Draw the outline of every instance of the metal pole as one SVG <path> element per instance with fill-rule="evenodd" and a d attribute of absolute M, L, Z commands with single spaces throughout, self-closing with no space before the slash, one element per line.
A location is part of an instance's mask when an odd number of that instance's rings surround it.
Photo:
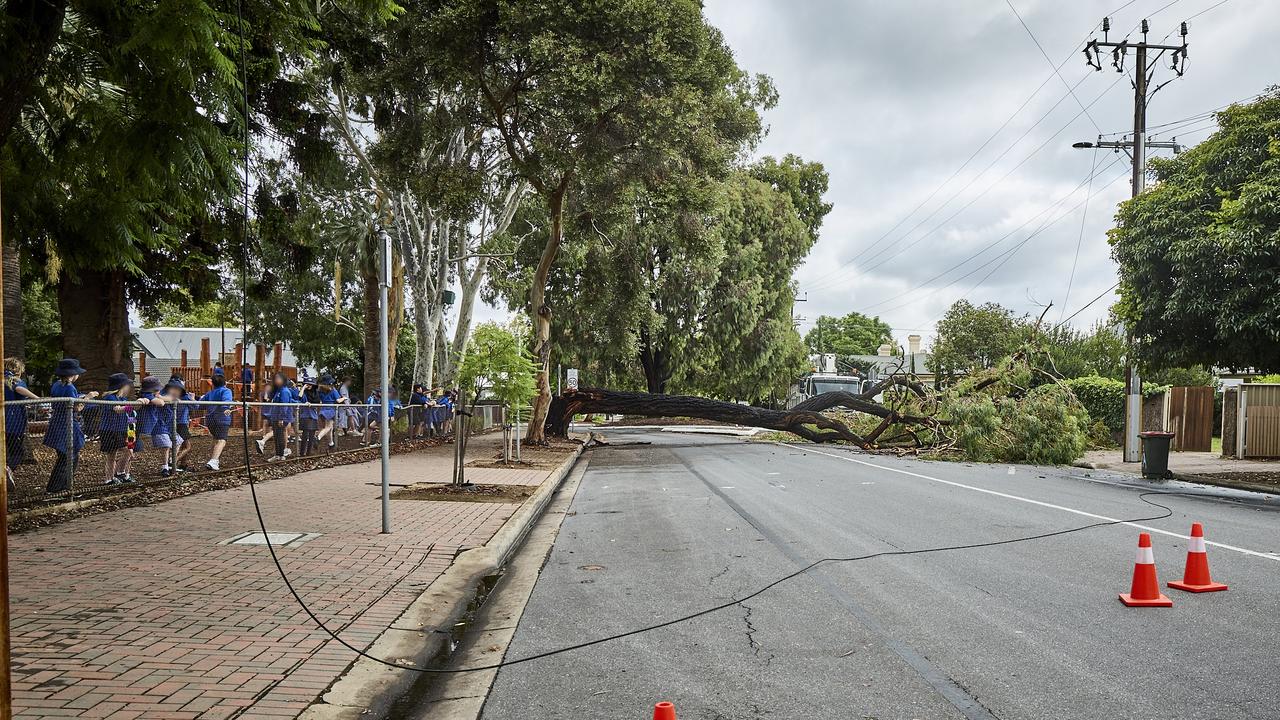
<path fill-rule="evenodd" d="M 516 406 L 515 431 L 514 435 L 515 455 L 516 462 L 521 462 L 521 407 L 519 403 Z"/>
<path fill-rule="evenodd" d="M 388 295 L 391 278 L 390 265 L 391 261 L 390 236 L 383 233 L 382 251 L 379 316 L 380 354 L 380 376 L 381 396 L 380 400 L 381 498 L 382 533 L 391 533 L 389 495 L 389 445 L 390 424 L 388 415 L 389 407 L 389 299 Z"/>
<path fill-rule="evenodd" d="M 1145 151 L 1147 88 L 1147 49 L 1145 41 L 1136 47 L 1134 86 L 1135 90 L 1132 168 L 1132 196 L 1137 197 L 1145 188 Z M 1139 462 L 1141 458 L 1140 438 L 1142 411 L 1142 383 L 1137 366 L 1130 357 L 1126 375 L 1126 405 L 1124 447 L 1124 462 Z"/>

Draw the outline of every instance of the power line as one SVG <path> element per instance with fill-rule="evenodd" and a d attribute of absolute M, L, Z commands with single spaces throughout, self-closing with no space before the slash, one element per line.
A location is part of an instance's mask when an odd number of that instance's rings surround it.
<path fill-rule="evenodd" d="M 1068 303 L 1078 263 L 1079 254 L 1081 249 L 1086 221 L 1088 214 L 1088 205 L 1089 193 L 1087 190 L 1084 210 L 1082 214 L 1079 232 L 1072 263 L 1067 289 L 1064 297 L 1062 313 L 1065 313 L 1067 303 Z M 1095 149 L 1093 155 L 1093 167 L 1096 167 L 1097 161 L 1097 150 Z M 1089 178 L 1091 184 L 1093 176 L 1092 169 Z"/>
<path fill-rule="evenodd" d="M 1060 197 L 1056 201 L 1005 234 L 959 262 L 954 264 L 934 276 L 911 288 L 886 299 L 862 308 L 864 313 L 872 309 L 885 305 L 925 287 L 934 281 L 963 266 L 974 260 L 1013 235 L 1042 216 L 1051 212 L 1082 188 L 1091 183 L 1096 174 L 1104 172 L 1120 162 L 1119 158 L 1115 158 L 1102 169 L 1093 168 L 1087 177 L 1068 192 Z"/>
<path fill-rule="evenodd" d="M 1073 87 L 1069 85 L 1060 72 L 1061 65 L 1055 66 L 1040 42 L 1034 33 L 1013 4 L 1011 0 L 1005 0 L 1008 6 L 1033 42 L 1046 62 L 1053 68 L 1053 72 L 1066 87 L 1068 92 L 1088 118 L 1098 132 L 1101 132 L 1101 128 L 1087 110 L 1076 94 Z"/>
<path fill-rule="evenodd" d="M 1060 320 L 1055 327 L 1059 327 L 1073 319 L 1086 309 L 1091 306 L 1103 297 L 1117 288 L 1120 283 L 1117 282 L 1071 314 L 1064 319 Z"/>
<path fill-rule="evenodd" d="M 1075 53 L 1074 49 L 1061 63 L 1054 67 L 1054 72 L 1048 76 L 1037 87 L 1001 125 L 958 167 L 945 180 L 932 190 L 926 198 L 916 205 L 887 231 L 870 244 L 863 252 L 869 252 L 876 248 L 906 221 L 921 209 L 961 172 L 966 167 L 1018 116 L 1053 78 L 1067 64 Z M 814 284 L 824 284 L 831 277 L 838 274 L 859 258 L 855 257 L 815 279 Z M 1109 13 L 1113 15 L 1134 4 L 1137 0 L 1129 0 L 1113 10 Z M 1045 114 L 1032 125 L 1033 129 L 1049 115 Z M 1100 21 L 1090 29 L 1090 34 L 1101 25 Z M 1055 109 L 1065 96 L 1054 105 Z M 1019 139 L 1026 136 L 1026 132 Z"/>
<path fill-rule="evenodd" d="M 921 236 L 907 244 L 898 246 L 894 252 L 880 258 L 867 267 L 858 270 L 855 278 L 866 274 L 882 266 L 889 261 L 918 244 L 935 233 L 1009 177 L 1075 122 L 1083 113 L 1083 111 L 1074 116 L 1002 176 L 989 185 L 948 217 Z M 944 207 L 953 199 L 970 186 L 997 162 L 998 158 L 940 207 Z M 1115 81 L 1089 104 L 1091 106 L 1103 97 L 1120 80 L 1118 76 Z M 821 282 L 808 286 L 812 290 L 819 290 L 828 288 L 833 284 L 829 281 L 825 283 Z"/>

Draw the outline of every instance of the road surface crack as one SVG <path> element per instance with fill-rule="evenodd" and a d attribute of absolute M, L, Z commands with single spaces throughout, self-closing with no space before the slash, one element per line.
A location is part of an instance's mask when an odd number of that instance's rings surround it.
<path fill-rule="evenodd" d="M 723 569 L 715 574 L 709 578 L 708 583 L 709 585 L 713 583 L 718 579 L 723 576 L 729 571 L 730 567 L 727 563 Z"/>
<path fill-rule="evenodd" d="M 746 627 L 746 636 L 749 646 L 755 657 L 760 658 L 763 650 L 765 654 L 764 660 L 767 667 L 775 657 L 773 653 L 766 650 L 761 643 L 756 640 L 755 635 L 758 631 L 751 619 L 753 612 L 752 608 L 744 603 L 737 603 L 744 611 L 743 621 Z"/>

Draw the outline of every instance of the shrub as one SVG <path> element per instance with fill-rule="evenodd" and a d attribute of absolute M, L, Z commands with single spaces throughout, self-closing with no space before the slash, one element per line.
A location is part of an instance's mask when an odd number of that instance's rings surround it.
<path fill-rule="evenodd" d="M 1112 433 L 1122 433 L 1124 428 L 1125 404 L 1125 384 L 1121 381 L 1098 376 L 1085 376 L 1063 381 L 1064 385 L 1069 388 L 1079 402 L 1085 409 L 1092 420 L 1101 423 Z"/>

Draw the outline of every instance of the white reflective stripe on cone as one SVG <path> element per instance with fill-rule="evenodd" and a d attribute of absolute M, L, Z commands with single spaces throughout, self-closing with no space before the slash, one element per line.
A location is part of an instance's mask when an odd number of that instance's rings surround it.
<path fill-rule="evenodd" d="M 1196 553 L 1205 553 L 1207 552 L 1205 540 L 1203 537 L 1191 537 L 1189 540 L 1188 551 Z"/>
<path fill-rule="evenodd" d="M 1154 564 L 1153 548 L 1147 547 L 1139 547 L 1137 553 L 1136 564 Z"/>

